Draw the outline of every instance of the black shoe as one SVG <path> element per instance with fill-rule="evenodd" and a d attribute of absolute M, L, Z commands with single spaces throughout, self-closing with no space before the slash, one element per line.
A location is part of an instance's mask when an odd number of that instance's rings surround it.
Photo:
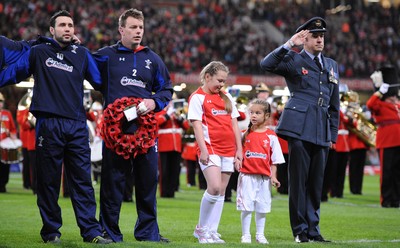
<path fill-rule="evenodd" d="M 6 193 L 6 188 L 4 187 L 0 187 L 0 193 Z"/>
<path fill-rule="evenodd" d="M 225 197 L 224 202 L 232 202 L 232 201 L 231 197 Z"/>
<path fill-rule="evenodd" d="M 105 231 L 104 230 L 102 236 L 105 240 L 106 239 L 112 240 L 112 239 L 109 234 Z"/>
<path fill-rule="evenodd" d="M 54 244 L 60 244 L 61 242 L 60 238 L 58 236 L 53 236 L 55 237 L 51 237 L 49 240 L 45 241 L 45 243 Z"/>
<path fill-rule="evenodd" d="M 306 234 L 304 233 L 300 233 L 300 234 L 295 236 L 295 242 L 298 243 L 302 243 L 309 242 L 309 240 Z"/>
<path fill-rule="evenodd" d="M 92 239 L 86 240 L 84 241 L 86 242 L 98 244 L 109 244 L 114 242 L 110 239 L 103 238 L 102 236 L 97 236 Z"/>
<path fill-rule="evenodd" d="M 133 198 L 131 197 L 126 197 L 128 198 L 124 198 L 123 201 L 126 202 L 133 202 Z"/>
<path fill-rule="evenodd" d="M 382 207 L 385 208 L 399 208 L 399 204 L 397 203 L 382 203 Z"/>
<path fill-rule="evenodd" d="M 326 240 L 320 235 L 313 237 L 309 237 L 309 240 L 312 242 L 332 242 L 328 240 Z"/>
<path fill-rule="evenodd" d="M 170 243 L 170 240 L 169 239 L 164 237 L 161 235 L 160 236 L 160 241 L 158 242 L 163 243 Z"/>

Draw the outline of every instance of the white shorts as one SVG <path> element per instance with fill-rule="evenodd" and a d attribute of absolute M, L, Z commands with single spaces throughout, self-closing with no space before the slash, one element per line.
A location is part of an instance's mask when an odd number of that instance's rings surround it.
<path fill-rule="evenodd" d="M 209 155 L 209 161 L 208 165 L 202 164 L 199 159 L 199 164 L 202 171 L 211 166 L 216 166 L 221 168 L 221 172 L 234 172 L 234 157 L 225 157 L 213 154 L 211 155 Z"/>
<path fill-rule="evenodd" d="M 271 187 L 270 178 L 266 176 L 257 175 L 251 174 L 246 174 L 240 173 L 238 178 L 237 195 L 237 210 L 263 213 L 267 213 L 271 212 Z"/>

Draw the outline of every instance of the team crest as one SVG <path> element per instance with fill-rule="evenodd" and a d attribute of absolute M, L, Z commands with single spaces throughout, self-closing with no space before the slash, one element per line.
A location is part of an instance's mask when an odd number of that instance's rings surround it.
<path fill-rule="evenodd" d="M 78 47 L 79 46 L 73 45 L 71 46 L 72 48 L 71 52 L 75 54 L 78 53 L 76 51 Z"/>
<path fill-rule="evenodd" d="M 146 62 L 146 64 L 145 68 L 150 69 L 150 65 L 153 63 L 148 59 L 144 61 Z"/>

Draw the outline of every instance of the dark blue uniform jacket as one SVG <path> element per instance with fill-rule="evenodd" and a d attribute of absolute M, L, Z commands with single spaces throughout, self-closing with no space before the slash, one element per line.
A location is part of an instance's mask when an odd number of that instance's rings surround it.
<path fill-rule="evenodd" d="M 318 145 L 325 146 L 329 146 L 331 142 L 335 143 L 337 138 L 339 119 L 339 110 L 340 106 L 338 85 L 339 81 L 338 67 L 336 62 L 329 58 L 322 56 L 324 69 L 321 71 L 315 63 L 304 50 L 299 53 L 293 51 L 289 51 L 282 46 L 280 46 L 264 58 L 260 64 L 262 69 L 285 77 L 286 82 L 291 95 L 290 98 L 286 104 L 276 129 L 276 133 L 283 138 L 292 137 Z"/>

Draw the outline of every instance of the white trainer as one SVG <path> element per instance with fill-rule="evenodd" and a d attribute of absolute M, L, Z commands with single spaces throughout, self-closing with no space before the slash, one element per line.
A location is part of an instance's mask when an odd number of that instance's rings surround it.
<path fill-rule="evenodd" d="M 214 243 L 224 243 L 226 242 L 222 239 L 221 238 L 221 234 L 219 234 L 219 233 L 215 231 L 211 231 L 210 234 L 211 238 L 213 239 Z"/>
<path fill-rule="evenodd" d="M 257 243 L 262 244 L 269 244 L 269 243 L 265 236 L 263 235 L 256 235 L 256 239 Z"/>
<path fill-rule="evenodd" d="M 247 234 L 245 236 L 244 234 L 241 238 L 241 243 L 251 243 L 251 235 Z"/>
<path fill-rule="evenodd" d="M 198 239 L 199 243 L 215 243 L 212 237 L 211 236 L 207 226 L 201 227 L 197 225 L 196 226 L 193 235 L 194 237 Z"/>

